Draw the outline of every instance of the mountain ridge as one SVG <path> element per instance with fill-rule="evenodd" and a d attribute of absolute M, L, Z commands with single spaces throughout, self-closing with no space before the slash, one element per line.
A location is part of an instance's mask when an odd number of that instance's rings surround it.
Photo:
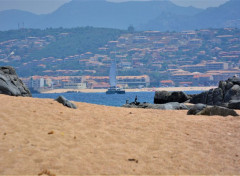
<path fill-rule="evenodd" d="M 220 6 L 218 7 L 212 7 L 192 16 L 185 15 L 181 16 L 175 15 L 171 13 L 165 14 L 167 13 L 165 13 L 150 21 L 141 28 L 146 31 L 149 27 L 153 30 L 162 30 L 160 31 L 173 30 L 179 31 L 186 30 L 192 30 L 210 28 L 236 27 L 239 28 L 240 26 L 240 1 L 238 0 L 231 0 Z M 236 24 L 233 22 L 237 21 Z"/>
<path fill-rule="evenodd" d="M 58 8 L 57 10 L 51 13 L 43 15 L 37 15 L 29 12 L 17 10 L 13 11 L 9 10 L 0 12 L 0 30 L 17 29 L 17 24 L 24 22 L 27 28 L 40 28 L 42 29 L 52 27 L 52 28 L 61 27 L 69 28 L 82 26 L 105 27 L 110 28 L 127 29 L 131 24 L 138 30 L 157 30 L 164 31 L 168 30 L 172 31 L 191 30 L 203 28 L 232 26 L 231 20 L 235 20 L 240 19 L 239 8 L 240 10 L 240 1 L 236 0 L 231 0 L 222 5 L 221 6 L 204 10 L 192 7 L 182 7 L 175 4 L 168 0 L 160 1 L 159 0 L 145 1 L 111 2 L 104 0 L 73 0 Z M 238 22 L 236 26 L 238 27 Z"/>

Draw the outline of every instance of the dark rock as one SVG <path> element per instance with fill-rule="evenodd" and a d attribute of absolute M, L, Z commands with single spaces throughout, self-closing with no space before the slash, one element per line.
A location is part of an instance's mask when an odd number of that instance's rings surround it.
<path fill-rule="evenodd" d="M 213 104 L 213 105 L 217 105 L 220 106 L 222 104 L 223 100 L 223 90 L 219 88 L 217 88 L 213 90 L 213 97 L 212 98 L 213 102 L 212 100 Z"/>
<path fill-rule="evenodd" d="M 231 100 L 239 100 L 240 98 L 240 86 L 236 84 L 233 86 L 228 90 L 227 90 L 224 98 L 224 102 L 229 102 Z"/>
<path fill-rule="evenodd" d="M 214 89 L 210 89 L 210 90 L 206 92 L 202 92 L 202 93 L 197 95 L 191 98 L 190 103 L 196 104 L 201 103 L 201 104 L 214 105 L 221 105 L 223 101 L 223 93 L 222 89 L 218 88 Z"/>
<path fill-rule="evenodd" d="M 226 81 L 220 81 L 219 84 L 219 86 L 218 86 L 223 92 L 224 94 L 225 92 L 225 90 L 227 83 Z"/>
<path fill-rule="evenodd" d="M 72 103 L 64 97 L 63 96 L 59 96 L 56 100 L 58 102 L 64 105 L 65 106 L 69 107 L 70 108 L 77 109 L 76 105 Z"/>
<path fill-rule="evenodd" d="M 168 110 L 188 110 L 189 108 L 185 104 L 176 102 L 170 102 L 172 103 L 160 104 L 155 104 L 145 103 L 141 103 L 137 104 L 133 103 L 123 105 L 122 107 L 131 108 L 136 108 L 151 109 Z"/>
<path fill-rule="evenodd" d="M 167 103 L 167 99 L 170 95 L 171 93 L 167 91 L 159 91 L 155 92 L 154 100 L 154 104 L 162 104 Z"/>
<path fill-rule="evenodd" d="M 198 94 L 189 94 L 188 96 L 190 99 L 189 98 L 189 102 L 190 100 L 191 99 L 196 96 Z"/>
<path fill-rule="evenodd" d="M 214 89 L 210 89 L 208 92 L 206 100 L 206 104 L 209 105 L 213 105 L 213 95 Z"/>
<path fill-rule="evenodd" d="M 154 100 L 154 104 L 163 104 L 171 102 L 177 102 L 182 103 L 188 100 L 189 99 L 191 98 L 189 97 L 185 94 L 186 93 L 180 91 L 178 92 L 172 92 L 162 91 L 159 91 L 155 92 Z"/>
<path fill-rule="evenodd" d="M 227 82 L 225 89 L 226 90 L 227 90 L 231 89 L 234 85 L 232 82 Z"/>
<path fill-rule="evenodd" d="M 240 109 L 240 100 L 231 100 L 228 104 L 228 108 L 231 109 Z"/>
<path fill-rule="evenodd" d="M 197 104 L 192 107 L 190 109 L 187 113 L 187 115 L 195 115 L 207 107 L 205 104 Z"/>
<path fill-rule="evenodd" d="M 200 103 L 209 105 L 226 106 L 232 100 L 240 100 L 240 78 L 236 77 L 232 77 L 225 81 L 220 81 L 219 84 L 218 88 L 209 90 L 209 91 L 201 93 L 202 94 L 195 95 L 190 99 L 190 103 L 196 104 Z"/>
<path fill-rule="evenodd" d="M 224 116 L 239 116 L 233 109 L 229 109 L 224 107 L 216 106 L 210 107 L 212 106 L 208 107 L 205 108 L 201 111 L 196 114 L 197 115 L 205 115 L 212 116 L 217 115 L 226 117 Z"/>
<path fill-rule="evenodd" d="M 191 98 L 190 103 L 196 104 L 200 103 L 201 104 L 206 104 L 207 100 L 208 92 L 203 92 L 199 94 L 192 97 L 192 100 Z"/>
<path fill-rule="evenodd" d="M 228 79 L 228 82 L 233 82 L 231 83 L 236 84 L 240 86 L 240 77 L 233 76 L 233 77 Z"/>
<path fill-rule="evenodd" d="M 0 67 L 0 94 L 4 94 L 13 96 L 17 96 L 30 97 L 32 96 L 29 90 L 18 77 L 16 73 L 14 68 L 6 66 L 7 67 Z"/>

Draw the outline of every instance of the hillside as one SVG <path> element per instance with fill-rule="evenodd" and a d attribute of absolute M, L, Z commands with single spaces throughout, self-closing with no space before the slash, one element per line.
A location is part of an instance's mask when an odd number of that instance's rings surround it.
<path fill-rule="evenodd" d="M 83 28 L 78 28 L 66 29 L 62 31 L 68 34 L 66 35 L 68 36 L 61 37 L 57 37 L 55 41 L 51 42 L 50 44 L 43 48 L 32 53 L 31 57 L 39 58 L 44 57 L 57 57 L 62 58 L 68 56 L 86 52 L 97 52 L 99 47 L 103 46 L 109 41 L 118 39 L 119 36 L 125 32 L 123 30 L 111 29 L 101 28 L 85 27 Z"/>
<path fill-rule="evenodd" d="M 129 76 L 150 75 L 151 86 L 159 86 L 159 81 L 164 80 L 175 80 L 175 72 L 170 72 L 171 69 L 183 70 L 194 75 L 198 72 L 201 74 L 208 74 L 210 77 L 217 74 L 213 72 L 217 68 L 208 66 L 207 63 L 223 62 L 226 67 L 219 66 L 217 70 L 227 71 L 232 76 L 239 73 L 239 67 L 240 47 L 239 40 L 240 36 L 239 29 L 226 28 L 224 29 L 208 29 L 186 32 L 158 32 L 154 31 L 134 32 L 112 29 L 87 27 L 83 28 L 77 28 L 67 29 L 61 28 L 41 30 L 29 29 L 0 32 L 0 65 L 10 65 L 16 68 L 18 73 L 22 77 L 28 77 L 33 75 L 46 76 L 44 75 L 53 76 L 108 76 L 111 59 L 116 58 L 118 69 L 118 75 L 125 76 Z M 217 76 L 215 82 L 214 79 L 202 81 L 200 86 L 205 85 L 216 85 L 219 81 Z M 194 77 L 190 82 L 197 82 Z"/>
<path fill-rule="evenodd" d="M 99 53 L 99 48 L 105 46 L 109 41 L 116 40 L 123 34 L 127 32 L 126 31 L 115 29 L 98 28 L 88 27 L 83 27 L 81 28 L 70 28 L 72 29 L 56 28 L 57 29 L 49 28 L 44 30 L 34 29 L 24 29 L 20 30 L 0 31 L 0 44 L 1 48 L 0 53 L 0 65 L 10 65 L 16 67 L 18 71 L 21 76 L 26 76 L 38 74 L 46 74 L 44 73 L 40 73 L 44 70 L 52 68 L 57 69 L 67 69 L 71 70 L 75 69 L 80 70 L 79 59 L 82 57 L 79 55 L 89 52 L 95 53 Z M 10 57 L 10 59 L 6 59 L 11 52 L 14 52 L 14 56 Z M 74 57 L 75 59 L 71 58 Z"/>

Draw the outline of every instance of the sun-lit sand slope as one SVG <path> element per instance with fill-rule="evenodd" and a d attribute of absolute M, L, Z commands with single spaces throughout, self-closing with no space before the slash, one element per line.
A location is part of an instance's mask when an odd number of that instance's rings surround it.
<path fill-rule="evenodd" d="M 47 99 L 42 99 L 11 97 L 0 94 L 0 174 L 37 174 L 46 169 L 57 175 L 69 174 L 240 174 L 240 117 L 228 117 L 186 116 L 187 111 L 169 111 L 119 108 L 94 105 L 83 103 L 76 103 L 79 109 L 75 110 L 67 108 L 53 100 Z"/>

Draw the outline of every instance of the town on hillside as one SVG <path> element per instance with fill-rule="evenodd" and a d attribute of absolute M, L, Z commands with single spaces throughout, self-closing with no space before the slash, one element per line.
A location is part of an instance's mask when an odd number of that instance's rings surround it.
<path fill-rule="evenodd" d="M 173 32 L 148 31 L 138 32 L 130 31 L 121 33 L 115 40 L 112 40 L 99 47 L 94 51 L 87 51 L 75 53 L 67 56 L 35 56 L 31 54 L 55 43 L 59 38 L 63 39 L 71 36 L 71 32 L 58 33 L 53 35 L 29 36 L 1 41 L 0 44 L 0 65 L 13 65 L 17 70 L 23 81 L 28 87 L 36 90 L 53 89 L 83 89 L 87 88 L 94 89 L 109 88 L 109 72 L 112 58 L 117 61 L 117 79 L 119 87 L 128 88 L 163 87 L 184 86 L 213 86 L 217 85 L 219 81 L 224 80 L 235 75 L 240 76 L 240 30 L 233 28 L 225 28 L 223 29 L 205 29 L 193 31 Z"/>

